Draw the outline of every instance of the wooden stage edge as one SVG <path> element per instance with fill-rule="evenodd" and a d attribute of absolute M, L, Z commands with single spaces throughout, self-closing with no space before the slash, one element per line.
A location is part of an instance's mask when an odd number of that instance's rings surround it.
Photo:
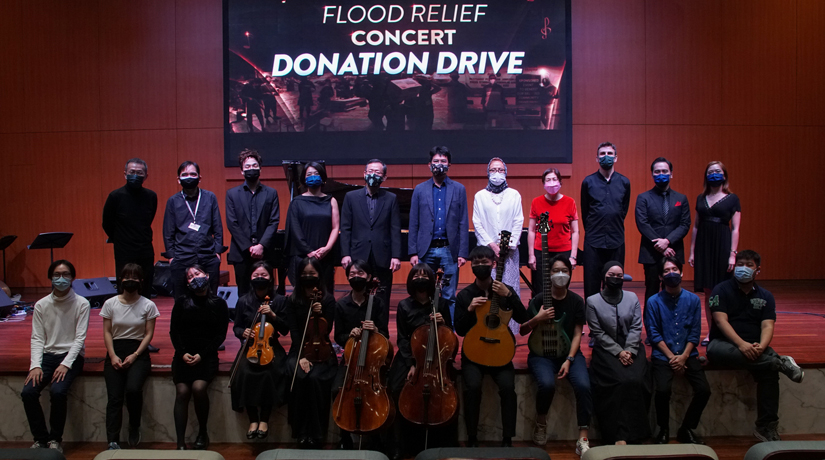
<path fill-rule="evenodd" d="M 793 280 L 780 281 L 761 281 L 760 285 L 771 291 L 775 296 L 777 304 L 777 320 L 774 337 L 771 345 L 779 354 L 793 356 L 797 363 L 804 368 L 825 368 L 825 313 L 825 284 L 821 281 Z M 0 323 L 0 375 L 24 375 L 28 372 L 30 355 L 31 314 L 23 318 Z M 170 314 L 173 304 L 172 298 L 159 297 L 154 299 L 161 313 L 156 326 L 156 334 L 152 342 L 161 352 L 152 354 L 153 375 L 162 376 L 171 374 L 170 367 L 174 351 L 168 334 Z M 92 310 L 86 342 L 84 375 L 101 375 L 106 351 L 103 341 L 102 320 L 98 310 Z M 231 323 L 227 333 L 226 350 L 220 353 L 220 374 L 227 374 L 240 346 L 239 341 L 233 336 Z M 527 338 L 517 336 L 517 350 L 514 362 L 517 373 L 527 373 Z M 394 285 L 390 304 L 394 305 L 407 296 L 404 285 Z M 644 292 L 643 282 L 635 281 L 626 284 L 626 288 L 631 290 L 641 297 Z M 390 340 L 395 345 L 395 307 L 390 314 Z M 336 298 L 342 297 L 347 291 L 348 286 L 340 285 L 336 287 Z M 589 362 L 591 351 L 585 339 L 582 351 Z M 522 299 L 527 304 L 529 293 L 525 285 L 521 285 Z M 572 290 L 582 295 L 582 283 L 573 283 Z M 703 338 L 707 333 L 707 325 L 703 311 Z M 281 341 L 287 348 L 289 339 L 281 337 Z M 37 296 L 23 297 L 28 301 L 36 300 Z M 700 354 L 705 355 L 705 347 L 699 347 Z M 691 289 L 692 283 L 686 282 L 686 287 Z M 647 352 L 649 357 L 651 349 L 648 345 Z"/>

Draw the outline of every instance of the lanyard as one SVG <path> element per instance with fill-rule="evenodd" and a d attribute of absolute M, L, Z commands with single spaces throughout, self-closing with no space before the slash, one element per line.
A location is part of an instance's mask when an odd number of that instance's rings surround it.
<path fill-rule="evenodd" d="M 199 189 L 198 199 L 196 205 L 195 211 L 193 212 L 191 207 L 186 199 L 186 195 L 182 191 L 181 193 L 184 198 L 184 201 L 189 211 L 193 218 L 193 223 L 196 223 L 196 215 L 198 211 L 201 197 L 201 192 Z"/>

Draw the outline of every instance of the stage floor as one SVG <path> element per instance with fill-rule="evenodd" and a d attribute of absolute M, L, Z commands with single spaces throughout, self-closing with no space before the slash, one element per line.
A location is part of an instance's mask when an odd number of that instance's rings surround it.
<path fill-rule="evenodd" d="M 780 354 L 793 356 L 799 365 L 805 368 L 825 367 L 825 306 L 825 284 L 821 281 L 767 281 L 759 283 L 774 294 L 777 304 L 777 320 L 772 347 Z M 30 353 L 31 315 L 27 315 L 23 320 L 0 322 L 0 375 L 25 375 L 28 371 Z M 152 355 L 153 373 L 159 375 L 170 373 L 173 350 L 168 333 L 173 300 L 167 296 L 154 299 L 161 313 L 152 344 L 160 348 L 160 352 Z M 86 343 L 84 374 L 101 374 L 106 351 L 103 340 L 102 321 L 98 311 L 92 309 Z M 220 352 L 221 372 L 227 374 L 240 346 L 239 341 L 235 339 L 230 323 L 227 335 L 226 350 Z M 514 362 L 517 372 L 527 372 L 527 337 L 517 336 L 517 350 Z M 394 285 L 390 304 L 394 305 L 407 296 L 404 285 Z M 643 282 L 632 282 L 625 285 L 641 297 L 644 291 Z M 390 316 L 390 340 L 395 344 L 395 308 L 392 308 Z M 522 285 L 522 298 L 526 306 L 530 292 Z M 347 286 L 337 286 L 336 299 L 344 295 Z M 591 351 L 584 340 L 583 353 L 589 362 Z M 581 283 L 573 283 L 572 290 L 583 295 Z M 703 337 L 708 333 L 703 313 Z M 280 338 L 283 345 L 288 348 L 289 338 Z M 705 348 L 700 346 L 700 354 L 705 355 Z M 24 300 L 35 300 L 24 296 Z"/>

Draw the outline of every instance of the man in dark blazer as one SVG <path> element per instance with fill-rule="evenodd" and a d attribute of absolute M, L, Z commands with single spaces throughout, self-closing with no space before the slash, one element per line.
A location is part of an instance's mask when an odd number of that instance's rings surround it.
<path fill-rule="evenodd" d="M 365 188 L 348 192 L 344 198 L 341 214 L 340 239 L 342 259 L 342 266 L 346 267 L 354 260 L 366 260 L 373 268 L 374 274 L 380 281 L 382 288 L 377 295 L 389 306 L 393 273 L 400 268 L 401 248 L 401 235 L 400 212 L 395 194 L 380 188 L 381 183 L 386 180 L 387 166 L 382 160 L 374 159 L 368 162 L 365 169 L 364 177 L 366 184 Z"/>
<path fill-rule="evenodd" d="M 644 266 L 646 292 L 643 301 L 660 292 L 661 282 L 658 271 L 658 267 L 664 257 L 675 257 L 684 264 L 684 238 L 691 227 L 690 206 L 686 196 L 671 189 L 669 184 L 672 177 L 672 163 L 664 157 L 655 158 L 651 166 L 651 172 L 655 183 L 655 187 L 637 196 L 635 214 L 636 224 L 641 236 L 640 252 L 638 261 Z"/>
<path fill-rule="evenodd" d="M 271 260 L 274 252 L 274 238 L 278 228 L 280 216 L 278 195 L 276 190 L 259 182 L 262 159 L 257 151 L 246 149 L 239 154 L 241 173 L 245 180 L 243 184 L 227 191 L 226 200 L 226 217 L 228 230 L 232 236 L 228 262 L 233 265 L 239 298 L 250 290 L 251 265 L 259 260 Z"/>
<path fill-rule="evenodd" d="M 450 299 L 450 312 L 454 314 L 455 294 L 458 268 L 464 265 L 468 256 L 469 230 L 466 190 L 463 185 L 450 179 L 447 175 L 451 161 L 451 153 L 446 146 L 437 146 L 430 150 L 429 166 L 433 177 L 415 187 L 411 204 L 408 252 L 411 256 L 410 262 L 414 265 L 420 261 L 428 264 L 435 270 L 443 266 L 445 277 L 449 275 L 451 282 L 441 290 L 443 297 Z"/>

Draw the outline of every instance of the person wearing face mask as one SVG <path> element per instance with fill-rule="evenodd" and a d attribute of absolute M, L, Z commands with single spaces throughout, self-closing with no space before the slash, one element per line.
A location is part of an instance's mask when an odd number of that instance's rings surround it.
<path fill-rule="evenodd" d="M 132 158 L 127 161 L 124 170 L 126 184 L 110 193 L 103 208 L 103 228 L 114 248 L 115 262 L 115 273 L 119 276 L 127 263 L 135 263 L 141 266 L 144 276 L 141 282 L 140 294 L 147 298 L 151 298 L 154 269 L 154 254 L 152 224 L 156 214 L 158 202 L 156 193 L 142 185 L 148 176 L 148 167 L 145 161 L 139 158 Z"/>
<path fill-rule="evenodd" d="M 741 208 L 739 198 L 730 192 L 726 167 L 719 161 L 712 161 L 705 167 L 704 190 L 697 198 L 695 209 L 697 214 L 693 226 L 689 262 L 694 269 L 694 291 L 704 292 L 706 317 L 709 329 L 713 329 L 712 309 L 709 303 L 712 289 L 718 284 L 731 278 L 735 263 L 740 232 Z M 706 337 L 701 344 L 706 346 L 710 337 Z"/>
<path fill-rule="evenodd" d="M 218 371 L 218 348 L 225 340 L 229 321 L 228 308 L 225 300 L 215 294 L 210 288 L 210 274 L 201 266 L 195 264 L 185 269 L 187 289 L 183 294 L 176 298 L 171 315 L 169 333 L 175 352 L 171 367 L 173 382 L 176 387 L 176 397 L 174 407 L 174 416 L 178 450 L 186 450 L 185 435 L 188 419 L 190 398 L 194 397 L 194 403 L 199 429 L 193 448 L 200 450 L 207 449 L 209 442 L 207 427 L 209 408 L 208 386 Z"/>
<path fill-rule="evenodd" d="M 584 297 L 588 298 L 599 293 L 599 287 L 603 282 L 601 267 L 608 261 L 615 260 L 623 264 L 625 259 L 625 236 L 624 221 L 629 209 L 631 188 L 629 179 L 616 171 L 614 166 L 618 159 L 616 146 L 609 142 L 602 142 L 597 149 L 597 159 L 600 167 L 598 171 L 586 177 L 581 184 L 581 198 L 582 222 L 585 232 L 582 257 L 579 263 L 584 266 Z"/>
<path fill-rule="evenodd" d="M 429 166 L 433 177 L 415 187 L 411 202 L 408 245 L 411 265 L 416 265 L 419 261 L 429 264 L 433 269 L 442 268 L 446 279 L 452 279 L 451 283 L 443 288 L 442 295 L 449 300 L 451 313 L 454 309 L 458 269 L 465 264 L 469 242 L 469 222 L 465 187 L 447 176 L 451 161 L 451 154 L 447 146 L 436 146 L 431 149 Z"/>
<path fill-rule="evenodd" d="M 244 180 L 243 184 L 228 190 L 226 194 L 226 215 L 227 229 L 232 237 L 227 261 L 233 266 L 239 297 L 243 297 L 250 289 L 251 266 L 257 261 L 266 260 L 270 262 L 274 255 L 274 238 L 278 228 L 280 219 L 279 198 L 276 190 L 261 183 L 260 177 L 262 161 L 260 154 L 256 150 L 246 149 L 239 154 L 239 163 Z"/>
<path fill-rule="evenodd" d="M 694 431 L 698 425 L 703 411 L 710 397 L 710 387 L 699 359 L 698 348 L 701 335 L 701 302 L 695 294 L 682 289 L 682 261 L 672 256 L 666 256 L 659 266 L 659 279 L 664 285 L 664 290 L 650 297 L 645 306 L 648 333 L 653 349 L 651 357 L 652 373 L 656 388 L 654 401 L 659 432 L 655 439 L 658 444 L 667 444 L 669 440 L 670 402 L 672 383 L 674 376 L 684 376 L 693 389 L 693 397 L 687 409 L 681 426 L 677 432 L 677 440 L 682 443 L 703 444 L 702 439 Z"/>
<path fill-rule="evenodd" d="M 576 444 L 576 455 L 580 456 L 590 448 L 588 438 L 589 429 L 593 408 L 589 377 L 585 359 L 580 350 L 583 327 L 586 322 L 584 300 L 577 294 L 569 290 L 572 268 L 569 258 L 562 255 L 555 255 L 550 262 L 551 293 L 538 293 L 530 302 L 527 313 L 529 320 L 521 325 L 520 335 L 527 335 L 544 322 L 566 318 L 560 326 L 571 340 L 570 349 L 566 356 L 558 358 L 549 358 L 532 353 L 528 353 L 528 366 L 536 380 L 538 385 L 536 400 L 536 424 L 533 434 L 533 442 L 540 446 L 547 445 L 547 417 L 555 392 L 556 378 L 563 379 L 567 377 L 573 388 L 576 402 L 579 437 Z M 545 302 L 544 296 L 551 296 L 553 301 Z"/>
<path fill-rule="evenodd" d="M 32 448 L 51 448 L 62 452 L 62 439 L 67 415 L 68 393 L 74 380 L 82 371 L 84 363 L 84 346 L 88 327 L 90 306 L 88 300 L 76 294 L 71 285 L 77 275 L 74 267 L 68 260 L 56 260 L 48 268 L 48 278 L 51 282 L 52 290 L 50 294 L 36 302 L 33 312 L 32 324 L 30 369 L 21 394 L 26 415 L 34 441 Z M 51 385 L 50 431 L 47 425 L 40 401 L 40 394 L 47 385 Z"/>
<path fill-rule="evenodd" d="M 637 297 L 633 292 L 622 289 L 624 273 L 623 265 L 618 261 L 608 261 L 603 268 L 603 291 L 586 298 L 587 322 L 595 342 L 591 360 L 590 374 L 595 413 L 598 419 L 603 442 L 620 445 L 643 442 L 651 435 L 648 419 L 652 386 L 649 368 L 644 346 L 641 341 L 642 325 L 641 307 Z"/>
<path fill-rule="evenodd" d="M 223 242 L 223 228 L 217 199 L 214 193 L 198 188 L 201 178 L 199 164 L 191 161 L 184 161 L 177 169 L 178 181 L 183 190 L 167 199 L 163 225 L 163 234 L 166 254 L 170 262 L 170 270 L 175 298 L 187 293 L 186 269 L 194 265 L 202 266 L 209 275 L 209 286 L 212 293 L 216 295 L 220 276 L 220 254 L 224 251 Z"/>
<path fill-rule="evenodd" d="M 505 112 L 507 102 L 504 96 L 504 89 L 501 85 L 497 83 L 497 76 L 492 72 L 488 77 L 489 84 L 482 88 L 482 92 L 481 105 L 484 111 L 487 116 L 488 126 L 492 128 L 496 128 Z"/>
<path fill-rule="evenodd" d="M 780 441 L 777 430 L 779 402 L 779 373 L 786 375 L 792 382 L 801 383 L 805 373 L 790 356 L 780 356 L 771 346 L 776 318 L 775 299 L 769 291 L 757 284 L 755 280 L 761 269 L 761 257 L 756 251 L 744 250 L 736 254 L 732 279 L 719 283 L 712 291 L 709 301 L 713 319 L 707 351 L 709 361 L 720 368 L 749 370 L 757 385 L 757 417 L 753 433 L 760 441 Z"/>
<path fill-rule="evenodd" d="M 473 362 L 466 357 L 462 348 L 461 362 L 464 385 L 464 416 L 468 435 L 467 447 L 478 447 L 477 433 L 479 421 L 483 378 L 485 374 L 489 374 L 497 385 L 501 399 L 502 437 L 502 447 L 512 447 L 512 438 L 515 434 L 517 413 L 517 398 L 515 390 L 515 370 L 512 362 L 500 367 L 483 366 Z M 495 253 L 487 246 L 478 246 L 470 252 L 469 257 L 475 277 L 475 282 L 467 286 L 458 294 L 455 309 L 455 330 L 458 335 L 463 337 L 477 324 L 475 309 L 486 303 L 493 293 L 499 296 L 499 307 L 503 310 L 512 312 L 512 319 L 522 325 L 527 319 L 527 313 L 520 299 L 512 288 L 494 279 L 492 275 L 496 265 Z"/>
<path fill-rule="evenodd" d="M 397 350 L 388 375 L 388 388 L 396 405 L 406 382 L 414 377 L 416 361 L 411 346 L 412 336 L 415 330 L 431 321 L 433 307 L 432 302 L 435 291 L 436 274 L 428 264 L 418 263 L 411 268 L 407 278 L 406 287 L 409 296 L 398 303 L 396 315 Z M 392 460 L 414 456 L 424 448 L 422 427 L 413 424 L 397 414 L 393 424 L 392 446 L 388 449 Z M 428 447 L 445 447 L 457 445 L 457 420 L 429 431 Z M 453 325 L 447 300 L 443 296 L 439 300 L 436 321 L 452 329 Z"/>
<path fill-rule="evenodd" d="M 400 213 L 396 195 L 380 187 L 387 177 L 387 165 L 377 158 L 367 162 L 364 173 L 365 186 L 363 190 L 353 190 L 345 195 L 341 212 L 341 265 L 346 269 L 353 259 L 366 260 L 374 270 L 381 283 L 381 289 L 378 294 L 385 305 L 389 306 L 393 273 L 400 268 L 401 248 L 401 232 Z"/>
<path fill-rule="evenodd" d="M 130 263 L 125 265 L 119 276 L 122 293 L 107 300 L 102 307 L 100 315 L 103 319 L 103 334 L 107 355 L 104 365 L 104 379 L 106 383 L 108 398 L 106 413 L 106 432 L 110 450 L 119 449 L 123 404 L 125 400 L 129 414 L 128 445 L 134 448 L 141 440 L 140 430 L 143 399 L 143 387 L 151 369 L 151 360 L 147 348 L 153 337 L 156 320 L 160 315 L 155 303 L 140 295 L 141 285 L 145 278 L 140 265 Z"/>
<path fill-rule="evenodd" d="M 527 240 L 528 248 L 528 265 L 532 272 L 533 290 L 536 295 L 543 291 L 543 268 L 540 262 L 542 258 L 542 241 L 541 234 L 538 230 L 538 224 L 541 214 L 548 212 L 548 223 L 552 224 L 547 236 L 548 251 L 550 259 L 560 254 L 568 259 L 574 270 L 577 262 L 579 235 L 579 219 L 576 204 L 572 197 L 564 195 L 560 192 L 562 185 L 562 177 L 559 170 L 551 167 L 545 170 L 542 176 L 542 182 L 545 193 L 533 199 L 530 209 Z"/>
<path fill-rule="evenodd" d="M 334 293 L 334 279 L 335 263 L 338 259 L 336 243 L 338 239 L 340 226 L 339 207 L 336 199 L 330 195 L 323 193 L 323 186 L 327 179 L 327 174 L 324 165 L 313 161 L 304 165 L 301 175 L 301 183 L 307 188 L 304 193 L 293 198 L 289 205 L 285 230 L 286 245 L 285 252 L 290 258 L 290 264 L 287 272 L 291 286 L 295 286 L 300 273 L 298 266 L 307 257 L 316 259 L 320 265 L 320 275 L 327 293 Z"/>
<path fill-rule="evenodd" d="M 380 334 L 389 339 L 389 308 L 382 298 L 376 295 L 373 301 L 371 318 L 366 321 L 366 314 L 370 289 L 369 284 L 373 277 L 372 268 L 365 260 L 357 259 L 345 266 L 346 273 L 351 289 L 350 293 L 338 300 L 335 305 L 334 340 L 343 350 L 350 338 L 360 339 L 362 329 Z M 334 400 L 344 382 L 347 366 L 346 361 L 342 359 L 337 369 L 335 380 L 332 386 L 332 400 Z M 338 445 L 339 449 L 353 449 L 352 434 L 340 429 L 341 438 Z"/>
<path fill-rule="evenodd" d="M 265 261 L 260 260 L 250 265 L 250 291 L 238 300 L 235 311 L 235 318 L 233 332 L 242 345 L 249 339 L 250 347 L 255 340 L 254 327 L 264 318 L 267 324 L 271 324 L 275 332 L 269 341 L 274 353 L 274 359 L 268 364 L 262 366 L 247 359 L 245 351 L 238 361 L 234 379 L 231 383 L 231 393 L 232 409 L 237 412 L 246 411 L 249 421 L 249 425 L 246 435 L 247 439 L 265 439 L 269 432 L 269 419 L 273 408 L 283 405 L 286 399 L 286 387 L 288 383 L 283 363 L 286 353 L 279 341 L 279 336 L 285 336 L 290 332 L 286 320 L 285 297 L 276 292 L 273 268 Z M 258 316 L 258 322 L 252 323 Z"/>
<path fill-rule="evenodd" d="M 321 264 L 316 258 L 306 257 L 296 266 L 294 290 L 285 303 L 291 341 L 286 361 L 287 378 L 293 382 L 291 395 L 288 400 L 288 421 L 292 429 L 292 437 L 298 440 L 298 448 L 307 449 L 318 448 L 326 437 L 330 415 L 332 383 L 337 373 L 338 363 L 337 356 L 333 352 L 327 361 L 312 363 L 303 356 L 303 343 L 304 333 L 309 335 L 312 331 L 306 331 L 307 319 L 311 310 L 313 315 L 319 315 L 327 322 L 327 336 L 318 338 L 329 340 L 329 332 L 334 324 L 335 314 L 335 298 L 327 291 Z M 322 296 L 320 301 L 311 302 L 311 295 L 316 287 Z"/>

